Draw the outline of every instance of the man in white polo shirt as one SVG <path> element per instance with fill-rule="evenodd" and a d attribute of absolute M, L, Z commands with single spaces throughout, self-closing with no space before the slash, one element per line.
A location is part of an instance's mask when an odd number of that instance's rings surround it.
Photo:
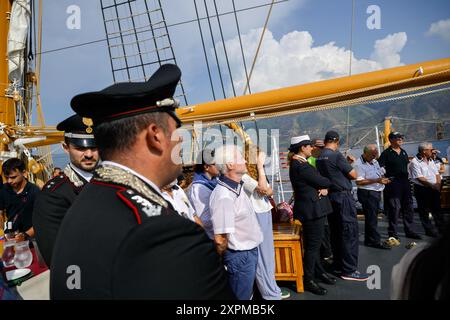
<path fill-rule="evenodd" d="M 420 219 L 425 230 L 426 235 L 433 237 L 437 237 L 437 234 L 433 227 L 428 215 L 431 210 L 437 230 L 441 232 L 443 231 L 444 223 L 443 223 L 440 211 L 440 200 L 441 178 L 439 174 L 439 169 L 431 158 L 433 148 L 431 143 L 425 142 L 418 145 L 418 153 L 411 161 L 409 167 L 409 173 L 414 185 L 414 194 L 416 198 Z"/>
<path fill-rule="evenodd" d="M 223 255 L 223 261 L 227 269 L 229 284 L 238 300 L 250 300 L 253 292 L 253 284 L 255 280 L 258 256 L 258 245 L 262 242 L 263 238 L 254 209 L 250 200 L 243 189 L 242 177 L 247 171 L 244 158 L 235 145 L 224 145 L 215 150 L 216 165 L 221 174 L 218 182 L 210 197 L 210 211 L 214 234 L 214 239 L 218 252 Z"/>
<path fill-rule="evenodd" d="M 379 206 L 381 198 L 381 193 L 384 189 L 385 185 L 391 181 L 384 177 L 385 170 L 381 168 L 376 159 L 378 156 L 378 151 L 377 146 L 373 144 L 370 144 L 364 147 L 363 154 L 355 161 L 355 168 L 357 172 L 357 176 L 356 183 L 358 188 L 357 192 L 358 200 L 362 205 L 363 210 L 365 217 L 365 237 L 364 244 L 367 246 L 382 249 L 390 249 L 391 247 L 385 243 L 382 243 L 380 235 L 377 229 L 378 218 L 377 220 Z"/>

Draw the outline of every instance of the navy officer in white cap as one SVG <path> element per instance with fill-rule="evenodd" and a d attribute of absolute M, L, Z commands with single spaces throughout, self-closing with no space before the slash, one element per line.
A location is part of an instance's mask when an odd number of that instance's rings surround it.
<path fill-rule="evenodd" d="M 182 73 L 176 65 L 167 64 L 160 67 L 147 82 L 135 83 L 117 83 L 100 91 L 81 94 L 72 99 L 71 106 L 80 116 L 93 118 L 95 136 L 102 163 L 95 171 L 93 178 L 76 199 L 66 216 L 59 231 L 52 260 L 50 283 L 50 294 L 52 299 L 234 299 L 229 288 L 225 271 L 213 243 L 202 228 L 193 222 L 180 216 L 162 195 L 160 188 L 168 184 L 179 176 L 182 168 L 172 157 L 173 150 L 180 141 L 173 141 L 171 135 L 181 123 L 175 112 L 178 102 L 172 98 Z"/>
<path fill-rule="evenodd" d="M 325 272 L 320 260 L 320 249 L 325 228 L 325 221 L 328 214 L 332 212 L 331 204 L 327 196 L 327 189 L 330 185 L 330 181 L 326 178 L 320 175 L 318 172 L 307 160 L 311 155 L 313 148 L 309 135 L 303 135 L 291 138 L 291 144 L 288 150 L 294 154 L 290 162 L 289 175 L 294 192 L 294 218 L 299 219 L 303 225 L 304 245 L 304 289 L 318 295 L 325 295 L 328 291 L 316 282 L 321 282 L 332 285 L 336 282 L 335 278 Z"/>

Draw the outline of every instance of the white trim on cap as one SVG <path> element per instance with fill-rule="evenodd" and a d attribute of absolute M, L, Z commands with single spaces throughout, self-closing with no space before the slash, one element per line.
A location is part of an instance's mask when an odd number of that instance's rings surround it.
<path fill-rule="evenodd" d="M 291 139 L 291 145 L 297 144 L 303 141 L 307 140 L 311 140 L 309 136 L 310 135 L 301 135 L 303 136 L 299 136 L 293 137 Z"/>
<path fill-rule="evenodd" d="M 64 133 L 64 136 L 68 138 L 73 138 L 90 139 L 94 139 L 94 135 L 90 134 L 85 134 L 69 133 Z"/>

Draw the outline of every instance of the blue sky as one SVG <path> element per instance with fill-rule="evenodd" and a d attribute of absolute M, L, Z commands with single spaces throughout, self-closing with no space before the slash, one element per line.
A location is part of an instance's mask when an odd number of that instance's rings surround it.
<path fill-rule="evenodd" d="M 345 58 L 349 51 L 352 4 L 351 0 L 291 0 L 274 6 L 261 53 L 255 69 L 253 86 L 255 91 L 259 91 L 344 75 L 347 71 Z M 353 42 L 354 68 L 353 73 L 374 70 L 391 66 L 449 57 L 450 53 L 450 2 L 446 0 L 413 1 L 399 0 L 378 0 L 372 1 L 356 0 Z M 42 54 L 41 89 L 42 102 L 47 125 L 54 125 L 73 113 L 69 105 L 70 99 L 76 94 L 87 91 L 99 90 L 111 84 L 113 80 L 106 41 L 61 51 Z M 100 2 L 96 0 L 48 0 L 44 2 L 43 51 L 49 50 L 105 38 Z M 183 73 L 183 81 L 190 104 L 208 101 L 212 99 L 197 22 L 169 28 L 177 61 Z M 254 10 L 238 13 L 248 66 L 250 65 L 259 36 L 268 10 L 268 6 Z M 237 48 L 237 34 L 233 15 L 221 18 L 226 46 L 229 52 L 233 77 L 238 93 L 242 93 L 243 74 L 240 52 Z M 168 25 L 196 18 L 192 0 L 161 0 Z M 381 10 L 381 30 L 369 30 L 365 24 L 369 15 L 365 12 L 369 5 L 377 5 Z M 67 9 L 72 4 L 81 8 L 81 30 L 70 30 L 66 27 Z M 270 0 L 235 0 L 237 9 L 270 2 Z M 217 0 L 219 12 L 231 10 L 231 0 Z M 207 40 L 207 49 L 213 68 L 212 42 Z M 442 20 L 441 24 L 436 26 L 432 34 L 428 33 L 431 25 Z M 220 49 L 217 25 L 215 25 L 216 46 Z M 197 1 L 202 17 L 204 13 L 203 1 Z M 230 81 L 226 80 L 227 94 L 231 94 Z M 208 25 L 204 21 L 202 25 L 206 33 Z M 218 81 L 215 73 L 216 88 L 219 93 Z M 373 48 L 378 39 L 378 49 Z M 212 7 L 212 0 L 207 2 Z"/>

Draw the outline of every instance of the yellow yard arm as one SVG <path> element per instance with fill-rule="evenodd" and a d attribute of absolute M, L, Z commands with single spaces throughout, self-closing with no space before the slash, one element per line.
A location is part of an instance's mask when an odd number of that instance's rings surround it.
<path fill-rule="evenodd" d="M 350 105 L 354 102 L 367 100 L 401 93 L 407 90 L 417 90 L 450 81 L 450 58 L 437 60 L 377 71 L 311 83 L 217 101 L 188 106 L 176 111 L 185 124 L 190 124 L 196 121 L 203 121 L 207 123 L 220 122 L 231 122 L 239 120 L 247 120 L 299 112 L 318 110 Z"/>

